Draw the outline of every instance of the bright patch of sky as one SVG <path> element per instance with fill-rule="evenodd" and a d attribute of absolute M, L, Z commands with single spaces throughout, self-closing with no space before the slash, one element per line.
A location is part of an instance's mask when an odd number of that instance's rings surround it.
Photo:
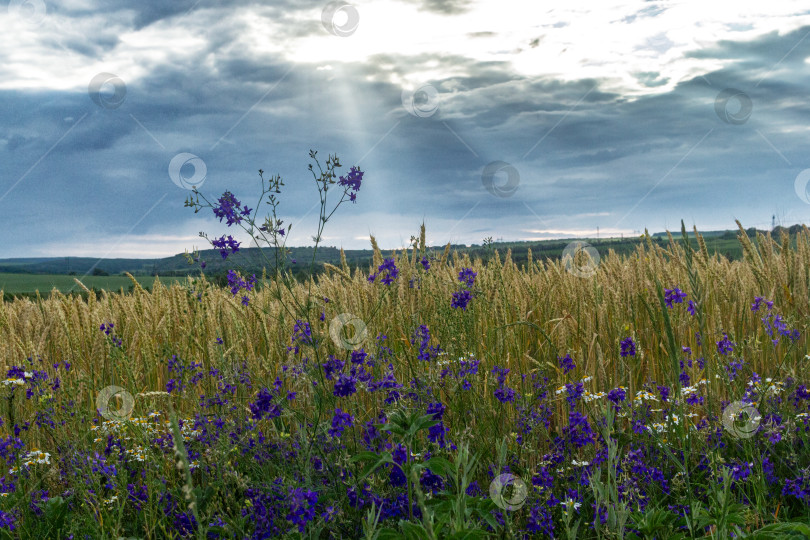
<path fill-rule="evenodd" d="M 805 221 L 810 209 L 810 161 L 806 156 L 810 10 L 804 2 L 557 2 L 428 0 L 337 3 L 305 1 L 260 3 L 237 1 L 223 5 L 215 1 L 137 2 L 13 0 L 0 8 L 0 191 L 7 256 L 156 257 L 207 246 L 197 233 L 231 234 L 248 246 L 249 235 L 216 220 L 209 209 L 197 214 L 182 205 L 190 194 L 169 164 L 181 153 L 192 154 L 206 166 L 200 189 L 213 202 L 227 190 L 254 209 L 260 186 L 257 170 L 286 179 L 278 214 L 293 226 L 287 245 L 312 245 L 318 218 L 318 194 L 307 166 L 309 149 L 318 150 L 321 167 L 330 153 L 341 157 L 340 176 L 357 164 L 365 173 L 356 204 L 344 203 L 326 226 L 322 244 L 353 249 L 369 248 L 369 233 L 386 249 L 405 246 L 424 220 L 430 244 L 479 243 L 486 237 L 523 240 L 622 235 L 680 229 L 680 219 L 703 230 L 735 228 L 735 218 L 748 227 L 769 228 L 774 218 L 784 226 Z M 332 189 L 327 204 L 327 214 L 341 196 Z M 188 162 L 179 176 L 190 177 L 198 170 Z"/>

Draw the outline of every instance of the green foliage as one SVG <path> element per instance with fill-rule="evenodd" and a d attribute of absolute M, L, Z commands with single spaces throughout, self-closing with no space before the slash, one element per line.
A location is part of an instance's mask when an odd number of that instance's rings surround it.
<path fill-rule="evenodd" d="M 735 532 L 737 538 L 756 540 L 810 540 L 810 525 L 806 523 L 796 522 L 790 522 L 788 523 L 776 523 L 768 525 L 754 532 L 747 534 L 737 528 Z"/>
<path fill-rule="evenodd" d="M 643 513 L 637 512 L 630 515 L 634 528 L 640 532 L 637 534 L 632 532 L 628 534 L 626 538 L 633 540 L 637 539 L 652 540 L 658 538 L 665 538 L 675 540 L 687 537 L 683 534 L 675 531 L 676 516 L 667 510 L 659 508 L 653 509 L 646 509 Z"/>
<path fill-rule="evenodd" d="M 485 523 L 497 531 L 501 528 L 490 512 L 497 508 L 491 500 L 470 496 L 466 492 L 475 475 L 478 465 L 479 456 L 470 454 L 468 445 L 462 444 L 453 463 L 440 456 L 434 456 L 419 464 L 408 458 L 402 466 L 395 463 L 391 452 L 377 453 L 368 451 L 360 452 L 351 457 L 351 462 L 368 461 L 358 477 L 358 484 L 387 463 L 400 468 L 408 479 L 408 494 L 415 492 L 422 515 L 422 523 L 415 523 L 411 520 L 399 520 L 398 529 L 386 528 L 376 530 L 380 512 L 375 513 L 373 505 L 363 522 L 364 537 L 369 540 L 380 539 L 411 538 L 415 540 L 428 539 L 470 539 L 485 538 L 491 535 L 482 527 Z M 438 422 L 430 415 L 421 415 L 415 410 L 409 414 L 399 409 L 382 429 L 398 436 L 395 440 L 410 449 L 419 432 L 429 428 Z M 427 500 L 419 484 L 421 472 L 427 469 L 448 479 L 448 488 Z"/>

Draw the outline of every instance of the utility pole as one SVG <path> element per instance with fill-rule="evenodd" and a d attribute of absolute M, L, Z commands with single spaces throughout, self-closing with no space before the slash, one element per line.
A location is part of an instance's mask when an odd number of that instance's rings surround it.
<path fill-rule="evenodd" d="M 599 228 L 597 225 L 597 244 L 599 241 Z"/>

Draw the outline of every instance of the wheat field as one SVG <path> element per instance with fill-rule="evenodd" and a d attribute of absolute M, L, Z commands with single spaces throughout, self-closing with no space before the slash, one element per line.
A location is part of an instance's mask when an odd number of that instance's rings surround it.
<path fill-rule="evenodd" d="M 518 372 L 526 372 L 551 354 L 549 342 L 520 323 L 529 322 L 542 328 L 559 351 L 575 351 L 586 364 L 584 371 L 596 378 L 598 388 L 629 378 L 631 385 L 649 379 L 662 380 L 662 367 L 653 360 L 625 366 L 619 360 L 619 341 L 631 332 L 644 347 L 642 355 L 655 360 L 664 341 L 644 306 L 656 303 L 653 275 L 666 284 L 688 284 L 683 247 L 672 238 L 667 250 L 648 242 L 631 257 L 622 259 L 611 252 L 601 257 L 596 275 L 585 279 L 566 271 L 562 261 L 532 261 L 527 268 L 516 268 L 507 252 L 502 260 L 498 252 L 487 266 L 443 251 L 417 289 L 409 286 L 409 280 L 418 277 L 416 252 L 396 254 L 396 263 L 402 277 L 372 317 L 377 292 L 360 270 L 350 277 L 347 268 L 331 267 L 332 272 L 317 283 L 296 284 L 292 296 L 284 289 L 283 301 L 330 298 L 327 313 L 350 312 L 386 335 L 405 352 L 414 351 L 407 338 L 416 321 L 446 331 L 436 336 L 441 343 L 465 343 L 475 350 L 462 351 L 493 358 Z M 154 367 L 164 360 L 167 348 L 181 358 L 196 358 L 207 366 L 218 355 L 214 341 L 218 336 L 227 339 L 227 354 L 246 360 L 249 367 L 272 372 L 285 361 L 294 319 L 273 296 L 272 283 L 260 291 L 246 310 L 226 289 L 217 290 L 198 282 L 196 288 L 208 292 L 200 302 L 192 292 L 193 286 L 167 288 L 157 281 L 151 294 L 137 285 L 134 294 L 102 293 L 100 300 L 57 294 L 39 301 L 19 300 L 0 304 L 0 361 L 4 367 L 36 355 L 68 361 L 82 374 L 106 372 L 110 353 L 99 324 L 115 320 L 117 335 L 127 343 L 128 373 L 117 374 L 123 379 L 97 381 L 103 385 L 113 382 L 142 391 L 159 389 L 167 382 Z M 760 234 L 755 247 L 742 233 L 745 261 L 732 261 L 697 250 L 694 265 L 705 288 L 703 299 L 707 335 L 720 335 L 723 330 L 745 336 L 760 324 L 748 309 L 754 296 L 767 296 L 806 325 L 810 311 L 810 232 L 805 228 L 793 247 Z M 484 292 L 472 319 L 459 328 L 443 327 L 449 310 L 440 304 L 455 286 L 455 275 L 464 265 L 480 269 L 478 282 Z M 317 321 L 322 301 L 312 311 L 313 332 L 328 333 L 328 322 Z M 752 360 L 756 372 L 767 369 L 767 355 L 753 355 Z M 797 360 L 786 367 L 795 378 L 801 366 Z M 375 252 L 375 267 L 382 261 L 378 248 Z"/>
<path fill-rule="evenodd" d="M 373 236 L 374 266 L 366 272 L 328 265 L 324 277 L 303 284 L 265 278 L 245 306 L 232 293 L 196 277 L 167 288 L 157 281 L 150 293 L 136 284 L 132 294 L 102 293 L 100 299 L 54 294 L 47 298 L 0 303 L 0 358 L 4 371 L 71 364 L 56 389 L 37 400 L 8 397 L 2 437 L 10 437 L 14 423 L 36 418 L 44 399 L 63 428 L 45 426 L 20 434 L 27 446 L 59 455 L 75 441 L 93 445 L 89 419 L 98 427 L 97 397 L 104 387 L 119 386 L 135 397 L 132 417 L 145 418 L 156 411 L 177 413 L 189 423 L 201 411 L 199 398 L 216 391 L 216 380 L 191 380 L 194 391 L 172 392 L 171 358 L 200 364 L 204 372 L 250 373 L 252 384 L 238 387 L 232 396 L 237 410 L 248 411 L 260 388 L 271 388 L 279 376 L 294 397 L 289 412 L 263 426 L 268 437 L 289 440 L 325 432 L 329 420 L 322 409 L 350 403 L 354 428 L 375 419 L 381 410 L 393 413 L 377 393 L 358 393 L 349 400 L 318 392 L 332 381 L 328 374 L 292 377 L 289 373 L 306 371 L 307 362 L 292 349 L 296 321 L 309 323 L 319 346 L 304 349 L 311 366 L 322 366 L 328 355 L 346 356 L 329 329 L 339 315 L 348 314 L 363 322 L 366 332 L 360 347 L 380 358 L 382 342 L 392 351 L 385 361 L 398 382 L 409 387 L 415 397 L 428 385 L 426 400 L 447 404 L 442 420 L 448 436 L 481 452 L 482 462 L 497 464 L 500 445 L 516 458 L 511 472 L 520 470 L 527 478 L 547 461 L 553 438 L 570 434 L 565 418 L 581 405 L 565 397 L 567 384 L 583 381 L 585 402 L 592 402 L 612 389 L 624 388 L 635 406 L 666 384 L 676 392 L 701 376 L 707 400 L 703 413 L 680 416 L 694 427 L 702 419 L 718 419 L 716 405 L 740 399 L 745 381 L 734 383 L 714 344 L 729 335 L 748 371 L 765 379 L 806 381 L 808 372 L 806 332 L 810 310 L 810 231 L 805 227 L 792 241 L 759 234 L 753 243 L 738 222 L 745 260 L 732 262 L 718 255 L 710 257 L 697 230 L 689 234 L 698 240 L 695 252 L 670 235 L 668 247 L 656 246 L 649 236 L 629 258 L 603 252 L 591 275 L 583 276 L 569 270 L 589 261 L 578 254 L 573 260 L 533 261 L 518 269 L 508 253 L 496 253 L 487 264 L 443 250 L 432 253 L 426 248 L 424 225 L 413 247 L 394 256 L 399 278 L 388 287 L 369 281 L 369 273 L 384 262 Z M 763 336 L 761 314 L 752 312 L 755 297 L 766 297 L 802 336 L 769 344 Z M 481 376 L 470 393 L 444 382 L 447 370 L 457 366 L 455 359 L 479 359 Z M 540 376 L 545 379 L 547 429 L 520 430 Z M 449 301 L 464 268 L 476 269 L 474 295 L 466 311 L 452 308 Z M 665 308 L 661 290 L 680 287 L 700 313 Z M 413 336 L 421 324 L 430 329 L 430 343 L 442 347 L 433 363 L 415 359 L 424 349 Z M 749 518 L 760 526 L 772 522 L 763 509 L 773 510 L 765 500 Z M 684 368 L 685 350 L 705 358 L 705 369 Z M 555 518 L 556 528 L 572 532 L 568 509 Z M 343 526 L 357 527 L 357 516 L 343 504 Z M 511 386 L 518 392 L 517 399 L 499 399 L 497 390 Z M 621 342 L 630 338 L 638 347 L 634 355 L 623 354 Z M 340 330 L 342 338 L 357 339 L 361 330 L 347 326 Z M 559 361 L 566 354 L 577 364 L 571 376 Z M 56 478 L 42 476 L 42 487 L 65 488 Z M 207 480 L 180 474 L 179 484 L 196 485 Z M 319 537 L 337 537 L 335 532 L 323 519 Z M 576 446 L 575 461 L 599 455 Z M 120 520 L 97 531 L 124 531 Z M 348 455 L 358 452 L 357 431 L 352 445 L 346 444 Z M 528 531 L 540 531 L 533 519 L 525 517 Z M 160 470 L 169 475 L 173 469 L 170 457 Z M 419 264 L 422 256 L 432 261 L 428 272 Z M 533 451 L 527 448 L 520 432 L 531 438 Z M 628 430 L 630 410 L 620 413 Z M 677 374 L 693 369 L 694 380 Z M 161 537 L 155 529 L 144 536 Z M 600 537 L 616 535 L 604 529 Z"/>

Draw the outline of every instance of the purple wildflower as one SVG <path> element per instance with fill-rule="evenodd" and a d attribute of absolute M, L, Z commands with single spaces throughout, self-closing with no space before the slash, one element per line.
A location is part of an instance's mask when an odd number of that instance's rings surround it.
<path fill-rule="evenodd" d="M 299 318 L 294 325 L 292 341 L 294 342 L 298 340 L 302 341 L 303 343 L 312 344 L 311 329 L 309 323 L 301 321 Z"/>
<path fill-rule="evenodd" d="M 340 408 L 336 408 L 331 425 L 332 427 L 327 431 L 331 438 L 339 438 L 346 427 L 352 427 L 354 418 L 348 413 L 343 412 Z"/>
<path fill-rule="evenodd" d="M 227 218 L 227 226 L 240 223 L 243 218 L 237 213 L 240 209 L 241 203 L 237 200 L 235 198 L 231 192 L 226 191 L 221 198 L 218 199 L 218 205 L 214 205 L 213 209 L 215 216 L 220 218 L 220 223 L 223 218 Z"/>
<path fill-rule="evenodd" d="M 269 418 L 275 418 L 281 415 L 281 409 L 275 402 L 276 396 L 267 388 L 263 388 L 259 393 L 255 402 L 250 404 L 250 409 L 254 419 L 261 420 L 265 415 Z M 281 381 L 277 377 L 275 385 L 276 391 L 280 391 L 281 385 Z"/>
<path fill-rule="evenodd" d="M 349 173 L 345 179 L 342 175 L 339 179 L 339 185 L 347 187 L 356 193 L 359 189 L 361 187 L 361 183 L 364 172 L 360 171 L 358 167 L 352 167 Z M 352 197 L 351 199 L 354 203 L 355 199 L 356 198 Z"/>
<path fill-rule="evenodd" d="M 462 290 L 464 291 L 453 292 L 453 299 L 451 303 L 451 308 L 462 308 L 463 311 L 466 311 L 466 308 L 472 298 L 471 294 L 469 290 Z"/>
<path fill-rule="evenodd" d="M 768 312 L 772 309 L 773 305 L 773 301 L 767 301 L 762 297 L 756 296 L 754 302 L 751 306 L 751 311 L 755 312 L 759 310 L 763 302 L 767 305 Z"/>
<path fill-rule="evenodd" d="M 612 402 L 617 405 L 621 402 L 625 400 L 626 396 L 626 391 L 622 388 L 615 388 L 609 392 L 607 397 Z"/>
<path fill-rule="evenodd" d="M 570 442 L 577 448 L 582 448 L 582 447 L 595 442 L 595 435 L 586 417 L 579 412 L 573 411 L 569 413 L 569 425 L 563 428 L 563 432 L 566 439 Z"/>
<path fill-rule="evenodd" d="M 564 370 L 564 374 L 566 374 L 575 368 L 576 366 L 573 360 L 570 356 L 570 354 L 566 354 L 563 358 L 558 357 L 558 363 L 560 367 Z"/>
<path fill-rule="evenodd" d="M 332 380 L 334 374 L 341 372 L 344 366 L 344 362 L 340 359 L 331 354 L 330 353 L 325 363 L 321 365 L 324 369 L 324 375 L 328 380 Z"/>
<path fill-rule="evenodd" d="M 227 238 L 224 235 L 218 239 L 211 240 L 213 247 L 218 248 L 223 259 L 226 259 L 228 255 L 228 249 L 230 249 L 232 253 L 236 253 L 239 249 L 240 242 L 234 240 L 232 236 L 228 235 Z"/>
<path fill-rule="evenodd" d="M 444 448 L 445 444 L 445 440 L 444 436 L 447 431 L 442 421 L 443 415 L 446 409 L 446 407 L 440 402 L 428 404 L 426 412 L 433 415 L 433 419 L 439 421 L 439 423 L 429 428 L 428 434 L 428 438 L 430 441 L 438 443 L 440 447 Z"/>
<path fill-rule="evenodd" d="M 499 401 L 503 403 L 510 402 L 514 401 L 514 396 L 515 394 L 513 388 L 503 387 L 499 387 L 494 391 L 494 395 Z"/>
<path fill-rule="evenodd" d="M 727 334 L 724 332 L 723 334 L 724 338 L 717 343 L 718 352 L 722 355 L 727 355 L 730 351 L 731 353 L 735 344 L 731 342 L 728 338 Z"/>
<path fill-rule="evenodd" d="M 570 407 L 574 407 L 578 399 L 581 398 L 584 393 L 584 384 L 580 381 L 575 384 L 569 383 L 565 385 L 567 391 L 567 395 L 566 399 Z"/>
<path fill-rule="evenodd" d="M 687 404 L 692 405 L 696 405 L 701 404 L 705 401 L 704 400 L 703 396 L 699 396 L 695 391 L 695 393 L 691 393 L 687 396 L 686 401 Z"/>
<path fill-rule="evenodd" d="M 390 285 L 399 274 L 397 267 L 395 266 L 395 262 L 393 258 L 385 259 L 382 265 L 380 265 L 378 269 L 378 273 L 386 272 L 385 276 L 381 280 L 384 285 Z M 369 281 L 373 281 L 377 274 L 373 274 L 368 277 Z"/>
<path fill-rule="evenodd" d="M 665 289 L 665 303 L 669 308 L 673 308 L 673 303 L 682 303 L 687 295 L 682 291 L 678 287 L 673 289 Z"/>
<path fill-rule="evenodd" d="M 736 376 L 738 371 L 743 367 L 744 362 L 742 361 L 734 361 L 730 362 L 726 369 L 729 380 L 732 381 L 734 380 Z"/>
<path fill-rule="evenodd" d="M 290 503 L 290 512 L 286 515 L 286 519 L 292 523 L 297 525 L 300 533 L 304 532 L 307 523 L 314 520 L 316 516 L 315 506 L 318 500 L 318 493 L 307 489 L 297 488 L 291 488 L 288 499 Z"/>
<path fill-rule="evenodd" d="M 428 361 L 436 358 L 442 350 L 439 346 L 431 347 L 428 346 L 430 339 L 430 335 L 428 327 L 425 325 L 420 325 L 419 329 L 415 331 L 413 336 L 410 341 L 414 345 L 418 337 L 420 340 L 420 352 L 418 356 L 420 360 Z"/>
<path fill-rule="evenodd" d="M 472 287 L 477 273 L 473 272 L 471 268 L 463 268 L 459 273 L 458 280 L 463 283 L 468 287 Z"/>
<path fill-rule="evenodd" d="M 636 352 L 636 345 L 631 337 L 628 337 L 621 341 L 620 346 L 620 356 L 624 357 L 631 356 L 635 356 Z"/>
<path fill-rule="evenodd" d="M 347 397 L 356 393 L 356 378 L 345 374 L 340 374 L 334 386 L 333 395 L 340 397 Z"/>
<path fill-rule="evenodd" d="M 495 366 L 492 371 L 492 372 L 497 374 L 497 381 L 498 387 L 494 392 L 495 397 L 502 403 L 510 402 L 514 401 L 514 390 L 505 386 L 506 375 L 509 373 L 510 369 L 497 366 Z"/>

